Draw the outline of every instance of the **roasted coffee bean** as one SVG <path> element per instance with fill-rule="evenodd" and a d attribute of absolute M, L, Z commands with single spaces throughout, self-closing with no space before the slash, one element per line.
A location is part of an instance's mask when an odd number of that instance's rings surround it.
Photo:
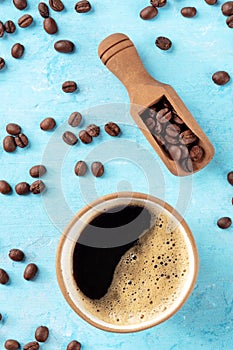
<path fill-rule="evenodd" d="M 209 5 L 213 5 L 217 3 L 217 0 L 205 0 L 205 2 Z"/>
<path fill-rule="evenodd" d="M 84 176 L 86 174 L 87 170 L 87 164 L 83 161 L 78 161 L 75 166 L 74 171 L 77 176 Z"/>
<path fill-rule="evenodd" d="M 151 5 L 155 7 L 162 7 L 166 5 L 167 1 L 168 0 L 150 0 Z"/>
<path fill-rule="evenodd" d="M 157 142 L 160 146 L 165 146 L 165 142 L 164 138 L 160 135 L 154 135 L 155 138 Z"/>
<path fill-rule="evenodd" d="M 23 251 L 19 249 L 12 249 L 10 250 L 8 255 L 10 259 L 17 262 L 22 262 L 20 261 L 24 260 L 24 258 L 25 256 Z"/>
<path fill-rule="evenodd" d="M 226 229 L 230 227 L 232 225 L 232 221 L 231 218 L 227 217 L 223 217 L 221 218 L 217 221 L 217 223 L 218 227 L 222 229 Z"/>
<path fill-rule="evenodd" d="M 192 143 L 197 141 L 197 136 L 189 129 L 187 130 L 186 130 L 180 134 L 180 142 L 185 145 L 188 145 Z"/>
<path fill-rule="evenodd" d="M 5 31 L 10 34 L 14 33 L 16 29 L 16 27 L 13 21 L 9 20 L 4 24 Z"/>
<path fill-rule="evenodd" d="M 233 28 L 233 15 L 229 16 L 226 20 L 226 24 L 227 24 L 229 28 Z"/>
<path fill-rule="evenodd" d="M 162 124 L 166 123 L 171 120 L 172 116 L 171 110 L 170 112 L 168 108 L 163 108 L 165 109 L 162 109 L 157 113 L 156 118 L 158 121 L 159 122 Z"/>
<path fill-rule="evenodd" d="M 185 145 L 179 145 L 180 148 L 182 152 L 181 159 L 185 159 L 189 157 L 189 150 L 187 146 Z"/>
<path fill-rule="evenodd" d="M 20 349 L 20 343 L 19 345 L 18 341 L 11 339 L 10 339 L 6 341 L 4 345 L 5 349 L 10 350 L 16 350 Z"/>
<path fill-rule="evenodd" d="M 146 119 L 145 123 L 149 130 L 151 131 L 155 128 L 156 122 L 153 118 L 149 117 L 150 118 Z"/>
<path fill-rule="evenodd" d="M 16 147 L 15 138 L 12 136 L 6 136 L 3 141 L 3 147 L 6 152 L 14 152 L 17 146 Z"/>
<path fill-rule="evenodd" d="M 190 157 L 193 162 L 200 162 L 203 158 L 204 155 L 204 151 L 202 147 L 198 145 L 196 145 L 192 147 L 190 151 Z"/>
<path fill-rule="evenodd" d="M 52 35 L 56 33 L 57 33 L 58 29 L 57 25 L 54 19 L 50 17 L 44 19 L 44 24 L 43 22 L 44 29 L 48 34 Z"/>
<path fill-rule="evenodd" d="M 30 186 L 29 184 L 25 182 L 20 182 L 22 183 L 18 183 L 15 187 L 15 190 L 18 195 L 25 195 L 29 193 L 30 191 Z"/>
<path fill-rule="evenodd" d="M 49 9 L 46 3 L 40 2 L 38 5 L 38 10 L 41 16 L 42 17 L 44 18 L 48 18 L 49 16 Z"/>
<path fill-rule="evenodd" d="M 62 1 L 60 0 L 49 0 L 49 4 L 51 8 L 52 9 L 57 12 L 60 12 L 64 10 L 64 5 Z"/>
<path fill-rule="evenodd" d="M 228 182 L 233 186 L 233 171 L 232 171 L 228 173 L 227 178 Z M 0 191 L 1 193 L 1 188 Z"/>
<path fill-rule="evenodd" d="M 25 347 L 22 349 L 27 350 L 38 350 L 40 347 L 39 343 L 35 341 L 31 342 L 30 342 L 23 346 Z"/>
<path fill-rule="evenodd" d="M 166 142 L 172 145 L 176 145 L 179 144 L 179 139 L 177 138 L 172 137 L 168 135 L 165 135 L 165 138 Z"/>
<path fill-rule="evenodd" d="M 28 146 L 29 141 L 28 140 L 27 136 L 23 134 L 19 134 L 19 135 L 15 137 L 15 142 L 17 146 L 21 148 L 26 148 L 24 147 Z"/>
<path fill-rule="evenodd" d="M 81 130 L 79 133 L 79 137 L 82 143 L 83 142 L 84 144 L 88 144 L 92 142 L 92 136 L 88 134 L 86 130 Z"/>
<path fill-rule="evenodd" d="M 41 326 L 37 328 L 35 332 L 35 339 L 39 342 L 44 342 L 48 339 L 49 335 L 49 331 L 48 327 L 44 326 Z"/>
<path fill-rule="evenodd" d="M 181 165 L 184 171 L 189 172 L 187 173 L 192 173 L 193 171 L 193 164 L 189 156 L 187 159 L 183 159 L 181 163 Z"/>
<path fill-rule="evenodd" d="M 100 133 L 100 127 L 94 124 L 89 124 L 91 125 L 87 126 L 86 130 L 89 135 L 93 137 L 98 137 Z"/>
<path fill-rule="evenodd" d="M 8 125 L 7 123 L 6 129 L 7 133 L 11 135 L 17 135 L 21 133 L 21 127 L 17 124 L 13 123 L 9 123 Z"/>
<path fill-rule="evenodd" d="M 45 118 L 40 124 L 40 128 L 45 131 L 48 131 L 54 129 L 56 125 L 56 121 L 53 118 L 49 117 L 47 118 Z"/>
<path fill-rule="evenodd" d="M 68 144 L 69 145 L 75 145 L 78 141 L 78 137 L 77 139 L 76 135 L 69 131 L 66 131 L 63 135 L 62 137 L 64 142 Z"/>
<path fill-rule="evenodd" d="M 165 50 L 169 50 L 172 46 L 172 44 L 171 40 L 166 37 L 161 36 L 156 38 L 155 45 L 162 50 L 167 51 Z"/>
<path fill-rule="evenodd" d="M 82 120 L 82 116 L 81 113 L 77 112 L 73 112 L 70 116 L 68 120 L 68 124 L 72 126 L 72 127 L 76 127 L 79 126 Z"/>
<path fill-rule="evenodd" d="M 29 172 L 31 176 L 31 177 L 36 178 L 42 177 L 46 172 L 47 171 L 45 166 L 43 165 L 36 165 L 32 167 Z"/>
<path fill-rule="evenodd" d="M 31 25 L 33 21 L 33 17 L 31 15 L 27 14 L 23 15 L 23 16 L 19 18 L 18 23 L 18 24 L 21 28 L 25 28 L 30 26 Z"/>
<path fill-rule="evenodd" d="M 27 0 L 13 0 L 13 2 L 16 8 L 20 10 L 24 10 L 27 6 Z"/>
<path fill-rule="evenodd" d="M 81 350 L 81 343 L 77 341 L 74 340 L 70 342 L 67 346 L 66 350 Z"/>
<path fill-rule="evenodd" d="M 45 189 L 45 184 L 42 182 L 44 181 L 38 180 L 34 182 L 33 182 L 30 187 L 30 191 L 34 194 L 36 195 L 42 193 Z"/>
<path fill-rule="evenodd" d="M 90 11 L 91 10 L 91 6 L 90 2 L 85 0 L 80 0 L 82 1 L 77 2 L 75 6 L 75 10 L 79 13 L 86 13 Z"/>
<path fill-rule="evenodd" d="M 4 25 L 2 21 L 0 21 L 0 38 L 4 36 L 5 29 Z"/>
<path fill-rule="evenodd" d="M 119 135 L 121 133 L 121 129 L 120 128 L 117 124 L 113 122 L 110 122 L 104 125 L 106 126 L 104 127 L 106 132 L 111 136 L 115 137 Z"/>
<path fill-rule="evenodd" d="M 168 150 L 171 157 L 174 161 L 177 161 L 181 159 L 182 153 L 181 148 L 179 146 L 173 145 L 169 147 Z"/>
<path fill-rule="evenodd" d="M 156 111 L 155 110 L 150 108 L 149 111 L 149 115 L 148 116 L 152 118 L 155 118 L 156 114 Z"/>
<path fill-rule="evenodd" d="M 197 11 L 195 7 L 185 7 L 181 9 L 181 13 L 184 17 L 188 18 L 192 18 L 192 17 L 196 16 Z"/>
<path fill-rule="evenodd" d="M 167 135 L 171 136 L 172 137 L 176 137 L 180 134 L 180 130 L 181 131 L 179 126 L 175 124 L 170 124 L 166 127 L 166 131 Z"/>
<path fill-rule="evenodd" d="M 24 271 L 24 279 L 28 281 L 34 279 L 38 271 L 38 266 L 33 263 L 31 263 L 27 265 Z"/>
<path fill-rule="evenodd" d="M 162 124 L 157 121 L 156 122 L 156 123 L 154 131 L 157 135 L 158 134 L 162 133 L 163 129 L 163 128 Z"/>
<path fill-rule="evenodd" d="M 3 284 L 4 285 L 8 283 L 9 281 L 9 276 L 6 271 L 0 268 L 0 284 Z"/>
<path fill-rule="evenodd" d="M 104 173 L 104 167 L 102 163 L 100 162 L 93 162 L 91 166 L 91 168 L 92 172 L 95 177 L 101 177 Z"/>
<path fill-rule="evenodd" d="M 2 70 L 5 66 L 5 61 L 1 56 L 0 58 L 0 70 Z"/>
<path fill-rule="evenodd" d="M 24 52 L 24 46 L 22 45 L 23 44 L 17 43 L 13 45 L 11 49 L 12 58 L 13 57 L 17 59 L 21 58 L 23 56 Z"/>
<path fill-rule="evenodd" d="M 142 9 L 140 13 L 140 17 L 144 20 L 148 20 L 152 19 L 157 16 L 158 12 L 157 8 L 153 6 L 148 6 L 143 9 Z"/>
<path fill-rule="evenodd" d="M 184 122 L 178 115 L 174 114 L 174 116 L 173 120 L 176 124 L 180 125 L 183 125 L 184 123 Z"/>
<path fill-rule="evenodd" d="M 225 71 L 219 71 L 215 73 L 214 73 L 212 77 L 213 82 L 218 85 L 224 85 L 228 83 L 230 79 L 230 78 L 229 74 Z"/>
<path fill-rule="evenodd" d="M 225 3 L 224 3 L 221 8 L 223 15 L 228 16 L 229 16 L 233 15 L 233 1 L 229 1 Z"/>
<path fill-rule="evenodd" d="M 77 86 L 76 82 L 72 81 L 67 81 L 63 83 L 62 86 L 62 90 L 66 93 L 72 93 L 76 91 L 77 90 Z"/>
<path fill-rule="evenodd" d="M 55 42 L 54 46 L 55 50 L 61 53 L 69 53 L 73 52 L 74 48 L 74 43 L 68 40 L 60 40 L 56 42 Z"/>
<path fill-rule="evenodd" d="M 0 193 L 6 195 L 12 192 L 12 189 L 10 185 L 4 180 L 0 180 Z"/>

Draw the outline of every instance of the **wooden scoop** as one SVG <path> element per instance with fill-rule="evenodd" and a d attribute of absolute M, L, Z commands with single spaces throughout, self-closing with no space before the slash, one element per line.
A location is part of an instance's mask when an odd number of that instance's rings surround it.
<path fill-rule="evenodd" d="M 130 112 L 136 123 L 169 170 L 175 175 L 180 176 L 186 176 L 198 171 L 207 165 L 214 156 L 214 148 L 185 105 L 171 86 L 160 82 L 151 77 L 143 65 L 132 41 L 124 34 L 117 33 L 109 36 L 100 43 L 98 50 L 99 57 L 107 67 L 124 85 L 128 92 L 131 104 Z M 155 136 L 154 132 L 150 131 L 142 117 L 146 109 L 150 108 L 155 109 L 158 113 L 157 105 L 161 104 L 162 99 L 172 106 L 172 113 L 180 118 L 184 123 L 182 127 L 190 129 L 196 137 L 196 143 L 187 145 L 188 157 L 185 161 L 185 167 L 182 163 L 181 159 L 177 160 L 177 155 L 171 157 L 167 149 L 172 146 L 169 144 L 163 145 L 160 139 Z M 195 159 L 195 154 L 189 150 L 195 145 L 200 147 L 195 148 L 203 151 L 202 157 L 197 155 L 198 160 Z M 181 141 L 181 135 L 179 134 L 176 139 Z M 153 116 L 154 120 L 158 123 L 155 116 Z M 175 122 L 171 119 L 170 124 Z M 180 146 L 180 141 L 173 141 L 179 143 Z M 161 126 L 165 128 L 166 124 Z"/>

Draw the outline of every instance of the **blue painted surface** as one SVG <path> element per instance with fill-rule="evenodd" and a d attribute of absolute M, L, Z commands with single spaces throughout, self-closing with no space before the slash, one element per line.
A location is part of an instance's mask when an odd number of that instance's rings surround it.
<path fill-rule="evenodd" d="M 55 139 L 53 146 L 49 146 L 49 155 L 44 158 L 49 171 L 45 179 L 48 190 L 44 197 L 30 195 L 23 198 L 15 194 L 0 197 L 0 266 L 9 272 L 11 279 L 10 286 L 0 286 L 0 311 L 4 317 L 4 322 L 0 324 L 0 349 L 7 338 L 17 338 L 22 344 L 33 339 L 34 330 L 39 324 L 47 325 L 52 332 L 43 349 L 65 349 L 69 340 L 78 339 L 83 345 L 83 349 L 108 350 L 112 349 L 129 350 L 139 349 L 184 350 L 231 350 L 233 335 L 233 301 L 232 250 L 233 230 L 222 231 L 215 226 L 219 216 L 232 215 L 232 187 L 226 182 L 226 174 L 233 168 L 232 159 L 233 104 L 231 83 L 223 87 L 215 86 L 211 79 L 212 73 L 218 70 L 227 70 L 233 77 L 232 58 L 233 54 L 232 31 L 226 25 L 220 9 L 221 0 L 217 6 L 209 6 L 203 1 L 190 1 L 187 5 L 196 5 L 198 12 L 197 18 L 185 19 L 179 13 L 180 9 L 188 3 L 183 0 L 171 0 L 165 8 L 161 9 L 157 18 L 149 22 L 142 21 L 138 14 L 147 1 L 123 1 L 114 3 L 107 0 L 93 1 L 93 11 L 86 15 L 77 14 L 73 9 L 74 1 L 64 0 L 66 11 L 52 14 L 59 26 L 59 33 L 54 36 L 47 35 L 42 29 L 42 20 L 37 13 L 37 2 L 29 0 L 29 9 L 22 12 L 15 9 L 9 1 L 0 1 L 0 20 L 12 19 L 16 21 L 23 13 L 31 13 L 35 19 L 34 25 L 27 29 L 17 28 L 17 33 L 0 38 L 0 55 L 6 59 L 7 70 L 0 72 L 0 140 L 5 136 L 5 125 L 9 122 L 18 122 L 30 139 L 30 148 L 10 154 L 0 151 L 1 162 L 0 176 L 14 185 L 21 180 L 31 182 L 28 172 L 31 166 L 42 161 L 46 147 L 52 134 Z M 93 328 L 77 317 L 65 302 L 57 285 L 55 273 L 55 258 L 56 248 L 62 229 L 74 213 L 91 200 L 108 193 L 127 189 L 150 193 L 166 200 L 183 213 L 194 234 L 198 246 L 200 258 L 200 272 L 195 290 L 186 304 L 172 319 L 152 329 L 140 333 L 125 335 L 109 334 Z M 169 174 L 150 146 L 125 113 L 128 108 L 128 98 L 123 86 L 106 69 L 97 57 L 97 48 L 100 41 L 112 32 L 123 32 L 129 35 L 135 43 L 146 67 L 157 79 L 169 83 L 176 89 L 216 147 L 216 156 L 210 165 L 191 179 L 180 180 Z M 121 139 L 113 140 L 104 134 L 90 146 L 78 145 L 65 154 L 68 149 L 60 140 L 60 132 L 68 128 L 66 121 L 70 113 L 76 110 L 82 111 L 87 122 L 95 122 L 101 125 L 112 119 L 120 122 L 123 132 Z M 72 173 L 75 161 L 86 158 L 107 161 L 105 177 L 94 181 L 90 174 L 80 182 Z M 53 41 L 63 38 L 73 39 L 77 48 L 75 54 L 65 55 L 54 52 Z M 21 276 L 27 262 L 34 262 L 38 264 L 40 272 L 35 282 L 25 282 Z M 40 131 L 39 123 L 45 116 L 54 116 L 59 126 L 54 134 Z M 162 52 L 154 46 L 154 39 L 160 35 L 168 36 L 173 42 L 173 49 L 169 52 Z M 8 251 L 15 246 L 24 249 L 27 258 L 24 263 L 14 263 L 8 259 Z M 61 90 L 62 82 L 69 79 L 77 81 L 81 91 L 72 95 L 64 94 Z M 20 60 L 11 59 L 10 48 L 16 41 L 25 44 L 25 56 Z M 95 107 L 107 103 L 120 103 L 117 114 L 113 104 L 105 108 Z M 179 193 L 185 193 L 177 205 Z M 59 162 L 62 163 L 61 178 L 59 174 Z M 62 192 L 66 202 L 59 202 Z M 108 153 L 104 155 L 101 144 Z M 111 152 L 114 152 L 115 158 L 111 160 Z M 156 167 L 159 175 L 154 176 Z"/>

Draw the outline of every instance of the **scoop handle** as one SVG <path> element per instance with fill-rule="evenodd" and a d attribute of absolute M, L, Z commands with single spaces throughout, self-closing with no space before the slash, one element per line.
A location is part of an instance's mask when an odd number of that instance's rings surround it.
<path fill-rule="evenodd" d="M 135 89 L 136 89 L 139 84 L 144 84 L 151 83 L 160 85 L 160 83 L 153 79 L 146 70 L 142 62 L 132 41 L 125 34 L 117 33 L 109 36 L 100 43 L 98 50 L 98 54 L 100 58 L 104 64 L 124 85 L 128 91 L 129 95 Z"/>

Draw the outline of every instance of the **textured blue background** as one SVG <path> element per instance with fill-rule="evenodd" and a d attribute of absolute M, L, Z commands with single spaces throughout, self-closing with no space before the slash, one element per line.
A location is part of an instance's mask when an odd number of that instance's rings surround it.
<path fill-rule="evenodd" d="M 216 149 L 216 156 L 209 166 L 189 180 L 181 182 L 166 170 L 150 146 L 136 128 L 124 126 L 122 138 L 114 141 L 117 149 L 123 139 L 138 147 L 137 157 L 143 159 L 144 164 L 142 168 L 126 154 L 125 159 L 115 159 L 107 163 L 105 177 L 94 181 L 90 173 L 80 185 L 73 173 L 73 166 L 77 160 L 90 156 L 90 160 L 104 160 L 103 151 L 96 146 L 109 141 L 108 135 L 104 135 L 92 145 L 74 147 L 65 158 L 63 164 L 61 182 L 64 195 L 73 213 L 77 212 L 88 200 L 118 190 L 131 189 L 147 193 L 149 180 L 151 194 L 158 195 L 176 207 L 177 194 L 183 187 L 192 188 L 192 193 L 185 217 L 193 232 L 198 246 L 200 258 L 200 272 L 195 290 L 186 304 L 172 319 L 152 329 L 140 333 L 127 335 L 108 334 L 92 327 L 81 320 L 66 304 L 57 285 L 55 273 L 55 257 L 57 242 L 69 216 L 60 222 L 52 222 L 48 216 L 63 205 L 56 199 L 60 188 L 58 183 L 53 184 L 54 164 L 63 161 L 60 142 L 53 144 L 53 162 L 47 162 L 48 174 L 45 181 L 49 189 L 44 197 L 30 195 L 23 198 L 15 194 L 0 197 L 0 266 L 9 272 L 11 279 L 10 286 L 0 286 L 0 311 L 4 317 L 4 322 L 0 323 L 0 349 L 7 338 L 17 338 L 22 344 L 33 339 L 34 329 L 42 323 L 50 328 L 51 334 L 43 349 L 65 349 L 69 340 L 78 339 L 83 345 L 83 349 L 108 350 L 112 349 L 129 350 L 141 349 L 184 350 L 204 349 L 209 350 L 232 350 L 233 328 L 233 303 L 232 248 L 233 230 L 222 231 L 215 226 L 219 216 L 232 215 L 232 187 L 226 182 L 226 174 L 233 168 L 232 153 L 233 104 L 232 83 L 222 87 L 215 86 L 211 79 L 212 73 L 218 70 L 226 70 L 233 76 L 232 59 L 233 55 L 232 32 L 226 25 L 220 9 L 221 0 L 217 6 L 208 6 L 203 0 L 190 1 L 187 5 L 196 5 L 198 12 L 197 17 L 192 19 L 183 18 L 178 11 L 188 3 L 183 0 L 170 0 L 168 5 L 160 11 L 157 18 L 149 22 L 140 20 L 139 12 L 149 1 L 124 1 L 92 0 L 93 11 L 85 16 L 74 12 L 74 1 L 64 0 L 66 11 L 59 13 L 51 12 L 59 27 L 59 33 L 54 36 L 47 35 L 42 28 L 42 21 L 37 12 L 37 1 L 30 0 L 28 9 L 21 12 L 15 9 L 11 1 L 1 0 L 0 9 L 0 18 L 3 22 L 9 19 L 16 20 L 24 13 L 31 13 L 35 19 L 34 25 L 27 29 L 17 28 L 17 33 L 0 38 L 0 55 L 6 59 L 7 69 L 0 73 L 0 140 L 5 136 L 5 125 L 9 122 L 18 122 L 30 139 L 30 148 L 23 150 L 19 149 L 13 154 L 7 154 L 0 149 L 1 164 L 0 177 L 9 181 L 13 186 L 20 181 L 31 181 L 28 171 L 31 166 L 42 161 L 43 154 L 51 134 L 40 131 L 39 124 L 44 117 L 53 116 L 61 128 L 67 128 L 66 120 L 71 112 L 91 109 L 89 115 L 86 111 L 86 124 L 91 121 L 103 124 L 113 118 L 109 113 L 96 116 L 94 106 L 106 103 L 128 103 L 127 93 L 124 88 L 101 63 L 97 55 L 98 44 L 106 36 L 115 32 L 123 32 L 129 35 L 136 45 L 146 67 L 157 79 L 169 83 L 175 88 L 212 141 Z M 74 40 L 77 49 L 73 55 L 62 55 L 53 50 L 53 41 L 64 38 Z M 27 262 L 34 262 L 38 264 L 40 272 L 36 281 L 27 283 L 22 277 L 24 267 Z M 154 46 L 154 39 L 160 35 L 168 36 L 173 42 L 173 49 L 169 52 L 162 52 Z M 25 263 L 14 263 L 8 259 L 8 251 L 15 247 L 23 248 L 27 257 Z M 76 80 L 81 92 L 71 95 L 64 94 L 61 89 L 62 82 L 68 79 Z M 17 41 L 25 45 L 25 56 L 20 60 L 14 60 L 10 54 L 10 48 Z M 166 189 L 161 191 L 160 183 L 151 168 L 151 157 L 160 169 Z M 95 185 L 96 190 L 90 194 L 87 189 L 90 184 Z M 119 114 L 119 119 L 123 124 L 124 116 Z"/>

